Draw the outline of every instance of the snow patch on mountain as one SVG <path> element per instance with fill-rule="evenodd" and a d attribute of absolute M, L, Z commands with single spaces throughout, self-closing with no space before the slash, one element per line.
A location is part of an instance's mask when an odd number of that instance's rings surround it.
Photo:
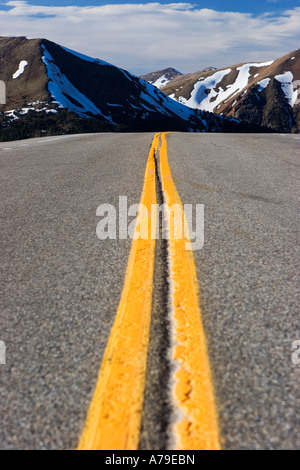
<path fill-rule="evenodd" d="M 257 83 L 258 87 L 258 91 L 263 91 L 269 84 L 271 79 L 269 78 L 267 78 L 262 80 L 258 82 Z"/>
<path fill-rule="evenodd" d="M 211 99 L 217 96 L 222 93 L 227 93 L 221 88 L 219 88 L 218 93 L 215 89 L 217 84 L 221 82 L 224 77 L 231 72 L 231 69 L 227 69 L 225 70 L 219 71 L 205 79 L 201 77 L 195 85 L 191 93 L 191 96 L 188 100 L 183 97 L 179 97 L 178 101 L 183 104 L 191 108 L 204 110 L 211 111 L 219 104 L 218 100 L 211 103 Z M 171 98 L 175 97 L 171 94 Z M 210 90 L 208 95 L 207 90 Z"/>
<path fill-rule="evenodd" d="M 19 64 L 18 70 L 14 73 L 12 78 L 15 79 L 19 78 L 18 77 L 24 73 L 25 68 L 28 64 L 29 63 L 25 60 L 22 60 Z"/>
<path fill-rule="evenodd" d="M 237 67 L 239 74 L 235 83 L 230 88 L 230 89 L 235 88 L 233 97 L 236 93 L 237 94 L 243 90 L 247 86 L 249 82 L 249 78 L 251 77 L 250 69 L 254 67 L 257 68 L 266 67 L 272 65 L 274 61 L 268 61 L 270 62 L 258 63 L 251 63 L 245 64 L 240 67 Z"/>
<path fill-rule="evenodd" d="M 236 69 L 239 72 L 237 76 L 236 81 L 232 84 L 227 86 L 225 90 L 219 85 L 227 74 L 228 75 L 232 70 L 231 68 L 224 70 L 218 71 L 204 79 L 204 78 L 199 79 L 194 86 L 189 99 L 182 97 L 176 98 L 179 102 L 191 108 L 203 110 L 211 112 L 223 102 L 225 103 L 238 94 L 248 85 L 251 76 L 250 69 L 253 67 L 258 68 L 272 65 L 274 61 L 271 61 L 263 63 L 248 63 L 241 66 Z M 174 94 L 170 96 L 174 99 Z"/>
<path fill-rule="evenodd" d="M 160 89 L 161 88 L 167 85 L 171 80 L 166 77 L 166 75 L 164 75 L 162 76 L 154 82 L 152 84 L 156 87 Z"/>
<path fill-rule="evenodd" d="M 282 74 L 278 75 L 277 74 L 274 78 L 281 83 L 281 86 L 287 100 L 291 107 L 293 107 L 297 99 L 298 91 L 293 89 L 293 76 L 292 72 L 288 71 Z"/>
<path fill-rule="evenodd" d="M 56 103 L 72 112 L 76 113 L 82 117 L 88 117 L 89 113 L 93 115 L 101 115 L 110 122 L 113 120 L 108 116 L 105 116 L 89 99 L 73 86 L 71 82 L 61 72 L 59 68 L 55 63 L 51 55 L 43 44 L 43 47 L 44 54 L 42 59 L 46 66 L 49 79 L 48 88 L 49 92 Z"/>

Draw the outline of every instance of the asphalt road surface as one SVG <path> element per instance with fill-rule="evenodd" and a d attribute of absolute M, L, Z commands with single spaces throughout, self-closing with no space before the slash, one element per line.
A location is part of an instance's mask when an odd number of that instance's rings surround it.
<path fill-rule="evenodd" d="M 291 362 L 292 342 L 300 338 L 299 321 L 299 235 L 297 200 L 299 188 L 300 141 L 297 136 L 287 136 L 219 135 L 203 134 L 199 136 L 190 135 L 184 140 L 175 135 L 169 137 L 169 160 L 175 182 L 183 203 L 205 204 L 205 244 L 202 250 L 194 252 L 202 295 L 201 304 L 215 383 L 221 430 L 225 448 L 254 449 L 284 449 L 299 448 L 299 402 L 300 368 Z"/>
<path fill-rule="evenodd" d="M 119 196 L 128 196 L 128 205 L 140 202 L 146 163 L 153 134 L 101 134 L 40 139 L 0 144 L 1 216 L 1 320 L 0 340 L 5 341 L 7 365 L 0 365 L 0 449 L 73 449 L 77 446 L 92 396 L 103 354 L 120 299 L 132 240 L 99 240 L 96 236 L 96 208 L 106 202 L 118 208 Z M 205 204 L 205 245 L 194 253 L 201 293 L 201 307 L 213 375 L 223 449 L 299 449 L 299 400 L 300 366 L 292 363 L 292 342 L 300 339 L 298 301 L 299 274 L 297 228 L 297 200 L 300 142 L 298 136 L 283 135 L 168 134 L 168 153 L 171 170 L 182 203 Z M 167 372 L 167 345 L 160 341 L 167 333 L 163 302 L 165 277 L 164 246 L 158 243 L 157 250 L 155 289 L 147 382 L 140 448 L 162 449 L 168 418 L 165 391 L 167 385 L 163 379 Z"/>

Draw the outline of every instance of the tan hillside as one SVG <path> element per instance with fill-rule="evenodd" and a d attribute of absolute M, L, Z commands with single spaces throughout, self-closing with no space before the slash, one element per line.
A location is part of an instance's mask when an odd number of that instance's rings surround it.
<path fill-rule="evenodd" d="M 174 78 L 169 84 L 162 88 L 163 92 L 174 99 L 194 109 L 199 109 L 237 118 L 247 122 L 268 127 L 273 130 L 287 132 L 299 130 L 299 104 L 295 104 L 295 89 L 293 94 L 293 83 L 300 79 L 300 50 L 296 50 L 276 60 L 263 63 L 242 63 L 218 70 L 188 74 Z"/>
<path fill-rule="evenodd" d="M 46 72 L 45 66 L 42 60 L 41 40 L 37 39 L 29 40 L 23 37 L 11 38 L 0 37 L 0 78 L 6 83 L 6 105 L 0 109 L 6 111 L 22 106 L 26 107 L 30 102 L 43 101 L 49 101 L 50 97 L 47 87 L 48 79 Z M 27 61 L 28 63 L 23 72 L 18 78 L 13 79 L 13 76 L 18 69 L 19 65 L 23 61 Z"/>

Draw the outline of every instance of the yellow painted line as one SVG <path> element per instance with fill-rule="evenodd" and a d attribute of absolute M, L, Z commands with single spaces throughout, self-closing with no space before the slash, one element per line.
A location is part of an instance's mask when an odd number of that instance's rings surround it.
<path fill-rule="evenodd" d="M 183 237 L 176 238 L 175 221 L 171 211 L 167 210 L 167 220 L 170 232 L 169 249 L 169 258 L 171 290 L 170 294 L 172 321 L 172 359 L 176 367 L 172 380 L 172 395 L 176 418 L 171 430 L 172 440 L 170 446 L 177 450 L 220 450 L 219 432 L 213 387 L 204 331 L 202 325 L 196 269 L 192 251 L 186 250 L 186 243 L 190 240 Z M 172 178 L 168 162 L 166 133 L 162 133 L 161 137 L 162 141 L 160 152 L 160 167 L 162 186 L 166 204 L 168 209 L 175 204 L 180 204 L 183 218 L 185 219 L 183 207 Z"/>
<path fill-rule="evenodd" d="M 96 387 L 89 411 L 85 427 L 82 434 L 78 448 L 80 450 L 134 450 L 138 448 L 145 381 L 151 314 L 155 249 L 155 241 L 150 235 L 156 222 L 157 214 L 153 215 L 154 220 L 149 220 L 148 240 L 137 238 L 133 240 L 122 294 L 115 322 L 112 329 L 104 355 Z M 155 150 L 158 145 L 158 134 L 153 140 L 147 164 L 141 202 L 146 208 L 151 219 L 151 204 L 156 204 L 155 177 Z M 135 234 L 139 228 L 138 223 Z"/>

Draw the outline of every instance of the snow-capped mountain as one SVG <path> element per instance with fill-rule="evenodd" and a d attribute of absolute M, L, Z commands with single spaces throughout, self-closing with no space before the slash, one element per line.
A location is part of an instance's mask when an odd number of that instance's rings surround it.
<path fill-rule="evenodd" d="M 250 124 L 255 123 L 275 131 L 283 132 L 300 131 L 300 125 L 299 104 L 297 98 L 297 91 L 295 87 L 295 82 L 300 79 L 300 50 L 296 50 L 277 60 L 258 63 L 245 63 L 232 66 L 219 70 L 213 70 L 185 75 L 176 78 L 162 89 L 167 95 L 193 109 L 198 109 L 234 117 Z"/>
<path fill-rule="evenodd" d="M 109 130 L 142 131 L 176 130 L 181 131 L 204 131 L 239 130 L 240 124 L 234 119 L 229 119 L 189 108 L 168 97 L 154 86 L 122 69 L 101 60 L 88 57 L 44 39 L 4 38 L 0 39 L 0 79 L 6 83 L 7 93 L 6 105 L 0 106 L 5 127 L 8 120 L 19 119 L 34 112 L 44 117 L 48 116 L 57 121 L 63 110 L 82 120 L 88 120 L 90 124 L 84 124 L 87 131 L 98 128 L 99 123 Z M 66 121 L 70 121 L 71 128 L 75 121 L 69 117 L 62 122 L 64 130 L 68 130 Z"/>
<path fill-rule="evenodd" d="M 140 78 L 146 81 L 160 89 L 164 87 L 170 83 L 174 78 L 178 77 L 183 76 L 183 73 L 182 73 L 177 70 L 173 68 L 167 68 L 165 69 L 143 75 L 140 76 Z M 214 67 L 208 67 L 198 73 L 202 73 L 209 72 L 214 70 L 218 69 Z"/>
<path fill-rule="evenodd" d="M 160 89 L 170 83 L 175 77 L 182 76 L 183 74 L 175 69 L 173 68 L 166 68 L 166 69 L 153 72 L 140 76 L 140 78 L 148 82 L 156 87 Z"/>

